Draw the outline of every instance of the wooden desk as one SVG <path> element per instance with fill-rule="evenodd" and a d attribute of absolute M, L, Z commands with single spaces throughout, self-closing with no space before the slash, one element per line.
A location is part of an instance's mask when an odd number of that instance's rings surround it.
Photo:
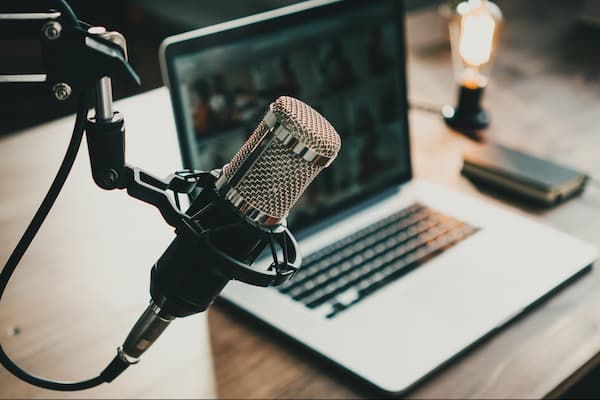
<path fill-rule="evenodd" d="M 172 236 L 154 210 L 116 193 L 103 193 L 92 186 L 85 153 L 81 156 L 71 180 L 0 307 L 0 337 L 23 366 L 56 378 L 81 378 L 99 372 L 147 300 L 148 269 Z M 497 140 L 558 160 L 600 176 L 599 137 L 596 132 L 600 103 L 597 74 L 600 62 L 574 57 L 571 48 L 561 40 L 570 20 L 562 13 L 568 5 L 557 2 L 558 10 L 543 8 L 538 25 L 531 25 L 532 12 L 513 9 L 519 2 L 503 2 L 507 24 L 493 79 L 484 102 L 494 118 L 489 134 Z M 103 387 L 101 392 L 84 392 L 81 396 L 169 395 L 209 396 L 213 389 L 222 398 L 355 398 L 375 395 L 366 387 L 240 315 L 218 305 L 208 313 L 215 383 L 214 387 L 202 318 L 179 321 L 118 384 Z M 419 398 L 545 397 L 558 395 L 597 363 L 600 352 L 600 273 L 594 270 L 421 384 L 408 396 Z M 415 171 L 418 175 L 499 204 L 599 245 L 600 190 L 592 184 L 583 196 L 554 209 L 541 211 L 502 201 L 480 192 L 459 174 L 462 152 L 471 143 L 448 130 L 437 115 L 414 109 L 410 114 Z M 70 121 L 64 120 L 0 141 L 0 256 L 5 259 L 47 187 L 64 148 Z M 410 94 L 413 103 L 439 104 L 455 98 L 447 45 L 434 11 L 409 16 Z M 173 161 L 161 158 L 162 150 L 174 151 L 176 144 L 161 139 L 171 127 L 167 92 L 163 89 L 124 101 L 119 108 L 125 113 L 130 131 L 129 161 L 165 175 L 174 169 Z M 20 383 L 0 370 L 0 397 L 47 397 L 52 395 Z M 16 324 L 23 332 L 14 338 L 6 332 Z M 53 363 L 63 359 L 70 364 L 53 369 Z"/>
<path fill-rule="evenodd" d="M 134 322 L 148 305 L 150 268 L 175 235 L 154 208 L 130 198 L 123 192 L 105 192 L 97 188 L 91 179 L 85 142 L 72 172 L 57 203 L 13 278 L 0 305 L 0 341 L 19 365 L 36 374 L 59 380 L 80 380 L 96 376 L 114 356 Z M 197 398 L 214 396 L 213 372 L 205 315 L 190 318 L 175 321 L 137 365 L 131 367 L 113 383 L 86 392 L 66 393 L 46 391 L 19 381 L 0 367 L 0 398 L 131 397 Z M 63 156 L 73 124 L 72 116 L 0 140 L 0 260 L 4 264 L 45 194 Z M 120 102 L 117 108 L 124 113 L 128 130 L 128 161 L 166 176 L 181 165 L 166 90 L 160 90 Z"/>

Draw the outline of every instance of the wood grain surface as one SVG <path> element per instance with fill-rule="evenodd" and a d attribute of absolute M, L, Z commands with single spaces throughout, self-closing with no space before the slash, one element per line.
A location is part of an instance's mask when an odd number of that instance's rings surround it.
<path fill-rule="evenodd" d="M 0 339 L 4 347 L 19 365 L 36 374 L 58 380 L 80 380 L 96 376 L 114 356 L 135 321 L 148 305 L 150 268 L 175 235 L 156 210 L 119 192 L 105 192 L 97 188 L 91 179 L 85 142 L 74 168 L 55 206 L 14 276 L 0 305 Z M 96 397 L 119 398 L 144 397 L 156 398 L 209 397 L 215 395 L 206 317 L 200 315 L 175 321 L 137 365 L 131 367 L 113 383 L 86 392 L 64 393 L 42 390 L 19 381 L 2 368 L 0 372 L 0 398 L 35 398 Z M 73 123 L 72 116 L 0 140 L 0 259 L 3 265 L 45 194 L 63 156 Z M 119 103 L 118 109 L 124 113 L 128 130 L 128 160 L 164 177 L 181 166 L 166 90 L 157 90 Z"/>

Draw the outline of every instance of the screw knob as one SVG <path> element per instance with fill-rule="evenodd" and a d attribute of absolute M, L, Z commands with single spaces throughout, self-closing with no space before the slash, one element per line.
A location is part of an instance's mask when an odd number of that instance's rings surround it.
<path fill-rule="evenodd" d="M 72 92 L 72 88 L 67 84 L 63 82 L 61 82 L 56 84 L 52 87 L 52 91 L 54 95 L 57 100 L 62 101 L 66 100 L 71 96 Z"/>
<path fill-rule="evenodd" d="M 53 21 L 46 23 L 43 27 L 43 32 L 46 38 L 50 40 L 55 40 L 59 39 L 60 36 L 62 31 L 62 27 L 61 24 L 55 21 Z"/>

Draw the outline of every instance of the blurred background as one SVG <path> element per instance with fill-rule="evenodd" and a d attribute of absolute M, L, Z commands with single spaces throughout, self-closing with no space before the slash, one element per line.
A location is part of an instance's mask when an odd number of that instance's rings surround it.
<path fill-rule="evenodd" d="M 258 12 L 294 3 L 299 0 L 172 0 L 168 1 L 150 0 L 105 0 L 101 1 L 71 0 L 69 2 L 81 20 L 122 32 L 128 40 L 130 61 L 142 79 L 142 87 L 115 85 L 116 98 L 126 97 L 162 86 L 162 81 L 158 59 L 158 50 L 163 39 L 171 35 Z M 600 36 L 598 25 L 600 18 L 600 0 L 532 0 L 525 2 L 514 0 L 498 0 L 498 4 L 507 14 L 508 20 L 519 14 L 528 15 L 527 24 L 541 25 L 538 33 L 546 33 L 553 39 L 543 41 L 557 48 L 569 47 L 573 63 L 577 63 L 582 54 L 590 66 L 590 57 L 600 58 L 597 51 L 586 51 Z M 74 99 L 62 103 L 54 102 L 44 90 L 15 90 L 0 87 L 0 135 L 18 130 L 71 113 L 75 110 Z M 38 40 L 4 40 L 0 39 L 0 74 L 13 74 L 38 72 L 42 69 Z M 13 12 L 39 12 L 52 8 L 53 0 L 1 0 L 0 13 Z M 442 0 L 406 0 L 406 7 L 411 12 L 442 3 Z M 560 35 L 554 34 L 557 22 L 548 24 L 548 16 L 554 16 L 553 20 L 560 20 Z M 440 21 L 439 26 L 431 26 L 432 30 L 445 28 Z M 531 38 L 523 37 L 523 43 L 531 44 Z M 507 29 L 520 28 L 515 25 L 508 25 Z M 510 45 L 519 47 L 519 42 Z M 524 34 L 530 30 L 524 29 Z"/>
<path fill-rule="evenodd" d="M 163 86 L 158 59 L 158 50 L 163 39 L 171 35 L 258 12 L 298 2 L 298 0 L 229 0 L 225 1 L 213 0 L 172 0 L 168 1 L 150 0 L 106 0 L 100 1 L 78 0 L 68 0 L 70 4 L 80 19 L 91 24 L 104 26 L 110 30 L 117 30 L 127 37 L 129 56 L 132 64 L 142 79 L 142 87 L 125 87 L 121 84 L 115 85 L 115 94 L 118 99 Z M 0 135 L 31 126 L 74 112 L 74 99 L 63 103 L 54 102 L 47 93 L 41 90 L 6 89 L 0 87 Z M 0 39 L 0 74 L 12 74 L 40 72 L 42 68 L 39 43 L 33 40 L 4 40 Z M 46 11 L 53 7 L 53 0 L 1 0 L 0 5 L 0 13 L 17 12 L 37 12 Z M 439 0 L 407 0 L 407 7 L 414 9 L 439 3 Z"/>

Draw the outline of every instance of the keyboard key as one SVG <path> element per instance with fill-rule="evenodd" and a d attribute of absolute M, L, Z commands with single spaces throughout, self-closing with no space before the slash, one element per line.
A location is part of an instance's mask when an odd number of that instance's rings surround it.
<path fill-rule="evenodd" d="M 347 306 L 351 304 L 355 301 L 359 299 L 360 296 L 358 290 L 351 288 L 342 293 L 335 296 L 336 302 L 342 305 Z"/>
<path fill-rule="evenodd" d="M 380 288 L 400 278 L 437 255 L 475 233 L 478 229 L 455 219 L 415 203 L 406 208 L 307 256 L 304 260 L 304 265 L 298 272 L 293 280 L 281 286 L 278 290 L 328 318 L 331 318 L 375 292 Z"/>

